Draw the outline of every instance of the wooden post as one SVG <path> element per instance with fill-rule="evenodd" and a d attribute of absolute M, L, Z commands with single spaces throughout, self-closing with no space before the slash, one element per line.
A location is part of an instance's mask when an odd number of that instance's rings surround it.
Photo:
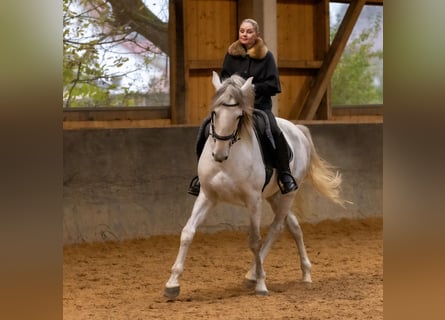
<path fill-rule="evenodd" d="M 184 58 L 185 51 L 184 46 L 183 17 L 183 6 L 182 1 L 170 1 L 169 8 L 170 15 L 169 32 L 170 60 L 170 95 L 171 117 L 172 124 L 183 124 L 187 122 L 187 118 L 185 92 L 185 81 Z"/>
<path fill-rule="evenodd" d="M 268 48 L 273 54 L 278 65 L 277 56 L 277 17 L 276 0 L 244 0 L 238 2 L 238 25 L 243 20 L 247 18 L 251 18 L 257 21 L 260 26 L 261 37 L 265 42 Z M 278 115 L 278 100 L 276 95 L 272 99 L 272 110 L 275 115 Z"/>

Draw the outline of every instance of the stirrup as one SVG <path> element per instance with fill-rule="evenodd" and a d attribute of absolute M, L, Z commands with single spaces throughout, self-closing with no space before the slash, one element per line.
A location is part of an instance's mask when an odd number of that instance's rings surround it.
<path fill-rule="evenodd" d="M 297 184 L 294 178 L 290 173 L 286 172 L 280 172 L 278 176 L 277 182 L 279 187 L 282 194 L 286 194 L 293 191 L 297 190 L 298 188 Z"/>
<path fill-rule="evenodd" d="M 200 191 L 200 184 L 198 176 L 195 176 L 190 183 L 188 190 L 188 193 L 195 196 L 198 196 Z"/>

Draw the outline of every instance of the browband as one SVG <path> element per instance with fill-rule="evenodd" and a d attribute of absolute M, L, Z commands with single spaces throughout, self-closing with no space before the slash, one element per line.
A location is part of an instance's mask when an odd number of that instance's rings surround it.
<path fill-rule="evenodd" d="M 239 103 L 237 102 L 232 104 L 226 103 L 222 103 L 222 105 L 228 107 L 232 107 L 239 106 Z"/>

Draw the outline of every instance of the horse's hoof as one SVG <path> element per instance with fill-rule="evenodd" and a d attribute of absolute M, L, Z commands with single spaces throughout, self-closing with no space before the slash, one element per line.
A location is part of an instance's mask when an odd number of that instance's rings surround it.
<path fill-rule="evenodd" d="M 170 287 L 165 287 L 164 292 L 164 296 L 169 299 L 173 299 L 177 297 L 179 295 L 180 291 L 180 287 L 178 285 L 177 287 L 173 287 L 169 288 Z"/>
<path fill-rule="evenodd" d="M 301 282 L 305 288 L 310 289 L 312 288 L 312 281 L 301 281 Z"/>
<path fill-rule="evenodd" d="M 256 291 L 256 295 L 259 296 L 267 296 L 269 295 L 268 291 Z"/>
<path fill-rule="evenodd" d="M 245 287 L 250 289 L 255 287 L 256 285 L 256 280 L 253 280 L 245 278 L 244 281 L 244 285 Z"/>

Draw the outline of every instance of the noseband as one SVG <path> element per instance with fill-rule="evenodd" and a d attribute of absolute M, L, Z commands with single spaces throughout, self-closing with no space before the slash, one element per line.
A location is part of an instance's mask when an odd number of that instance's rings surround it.
<path fill-rule="evenodd" d="M 240 139 L 238 135 L 241 125 L 241 119 L 244 115 L 238 118 L 238 122 L 237 127 L 233 133 L 229 135 L 221 135 L 217 134 L 215 129 L 214 122 L 214 117 L 216 113 L 212 110 L 211 117 L 211 135 L 213 139 L 218 140 L 224 141 L 231 140 L 229 145 L 232 145 Z M 228 107 L 234 107 L 239 105 L 239 103 L 228 104 L 226 103 L 222 103 L 223 106 Z"/>

